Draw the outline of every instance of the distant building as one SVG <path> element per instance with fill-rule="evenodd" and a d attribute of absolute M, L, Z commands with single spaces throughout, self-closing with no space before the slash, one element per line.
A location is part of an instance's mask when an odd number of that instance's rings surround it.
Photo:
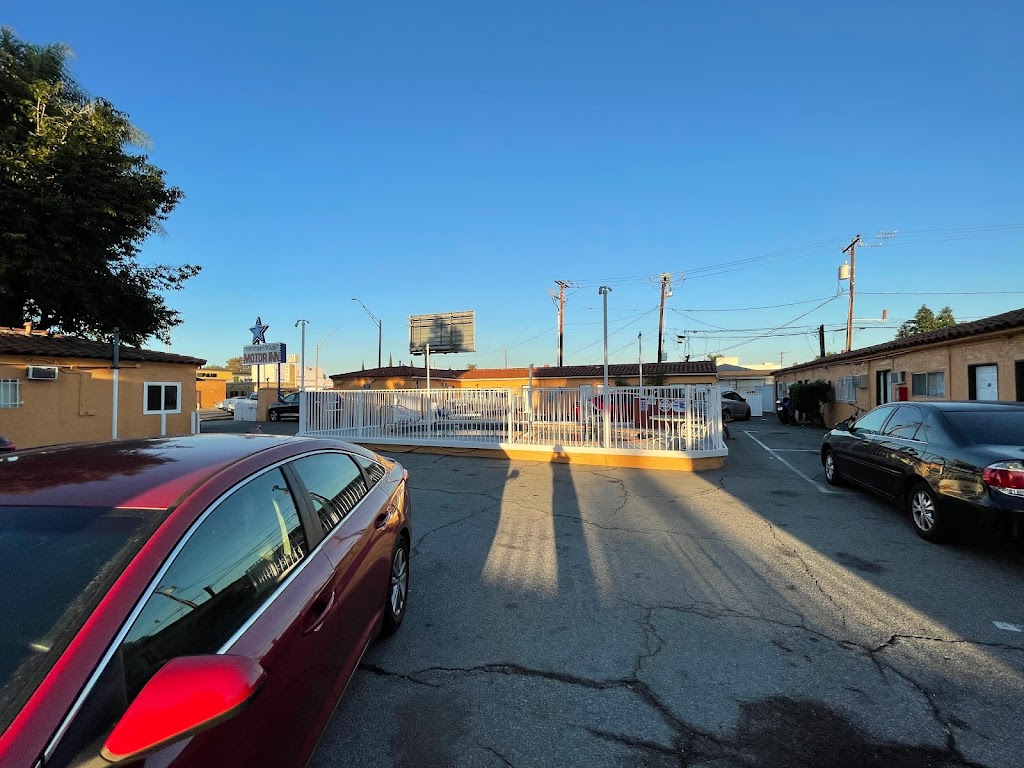
<path fill-rule="evenodd" d="M 301 377 L 300 355 L 292 354 L 286 356 L 286 362 L 280 365 L 280 383 L 282 389 L 298 389 Z M 278 365 L 273 365 L 251 366 L 251 379 L 260 389 L 271 388 L 276 388 L 278 384 Z M 306 365 L 305 370 L 305 389 L 332 389 L 332 380 L 324 374 L 321 368 Z"/>

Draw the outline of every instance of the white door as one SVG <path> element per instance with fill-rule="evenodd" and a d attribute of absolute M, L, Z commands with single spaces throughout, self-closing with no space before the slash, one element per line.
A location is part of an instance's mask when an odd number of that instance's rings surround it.
<path fill-rule="evenodd" d="M 739 393 L 747 402 L 751 408 L 751 417 L 761 417 L 763 413 L 761 402 L 761 392 L 755 388 L 748 387 L 738 391 Z"/>
<path fill-rule="evenodd" d="M 975 367 L 976 399 L 980 401 L 994 401 L 998 400 L 998 369 L 996 365 L 985 365 Z"/>

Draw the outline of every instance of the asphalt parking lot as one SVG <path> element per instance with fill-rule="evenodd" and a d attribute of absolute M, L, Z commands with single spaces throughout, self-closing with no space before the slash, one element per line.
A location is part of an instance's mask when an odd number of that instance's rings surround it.
<path fill-rule="evenodd" d="M 1021 765 L 1024 748 L 1024 632 L 1024 543 L 978 537 L 950 547 L 933 546 L 915 536 L 905 512 L 861 492 L 827 487 L 817 454 L 822 432 L 765 419 L 732 424 L 731 456 L 722 471 L 691 473 L 599 468 L 410 453 L 397 456 L 411 472 L 415 524 L 410 604 L 404 627 L 394 638 L 371 645 L 313 759 L 312 766 L 759 766 L 985 766 L 1009 768 Z"/>

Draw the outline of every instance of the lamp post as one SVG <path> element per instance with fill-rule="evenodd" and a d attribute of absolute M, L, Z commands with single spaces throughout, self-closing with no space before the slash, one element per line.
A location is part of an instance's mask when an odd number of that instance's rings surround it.
<path fill-rule="evenodd" d="M 321 347 L 323 346 L 329 337 L 337 328 L 332 328 L 323 339 L 316 347 L 314 372 L 317 378 L 318 384 L 319 385 L 320 376 L 319 369 L 319 356 Z"/>
<path fill-rule="evenodd" d="M 299 406 L 299 417 L 300 431 L 304 431 L 306 426 L 306 406 L 305 383 L 305 331 L 309 321 L 305 319 L 300 319 L 295 322 L 296 328 L 301 324 L 300 365 L 300 383 Z"/>
<path fill-rule="evenodd" d="M 352 298 L 351 300 L 358 302 L 370 317 L 378 326 L 378 369 L 381 368 L 382 362 L 382 321 L 374 315 L 365 305 L 362 301 L 357 298 Z"/>
<path fill-rule="evenodd" d="M 607 312 L 608 294 L 612 289 L 608 286 L 600 286 L 599 293 L 603 298 L 603 323 L 604 365 L 604 386 L 607 391 L 609 385 L 608 356 L 608 319 Z"/>

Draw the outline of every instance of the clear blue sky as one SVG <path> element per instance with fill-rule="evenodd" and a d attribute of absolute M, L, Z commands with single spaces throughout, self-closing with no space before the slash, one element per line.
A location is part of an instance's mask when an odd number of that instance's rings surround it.
<path fill-rule="evenodd" d="M 972 230 L 982 226 L 1024 225 L 1024 44 L 1024 6 L 1015 2 L 933 3 L 723 2 L 341 2 L 94 3 L 37 1 L 7 6 L 3 22 L 31 42 L 65 41 L 77 52 L 74 71 L 89 92 L 109 98 L 153 138 L 152 158 L 187 195 L 166 226 L 168 236 L 145 244 L 143 262 L 200 263 L 204 271 L 170 299 L 186 320 L 173 334 L 173 350 L 219 363 L 239 352 L 257 315 L 272 327 L 267 336 L 299 350 L 295 319 L 308 318 L 307 354 L 334 327 L 320 355 L 328 374 L 376 364 L 376 327 L 351 297 L 359 297 L 384 323 L 384 360 L 409 361 L 407 321 L 410 314 L 476 309 L 478 354 L 434 358 L 441 367 L 488 366 L 514 365 L 556 363 L 556 311 L 547 293 L 557 279 L 579 281 L 566 306 L 566 364 L 601 362 L 599 283 L 609 283 L 612 362 L 635 361 L 637 332 L 643 331 L 645 360 L 655 359 L 658 291 L 645 276 L 669 271 L 677 277 L 666 315 L 666 347 L 674 361 L 687 351 L 675 336 L 685 334 L 696 359 L 718 350 L 747 362 L 808 360 L 818 347 L 810 326 L 828 325 L 828 350 L 842 348 L 846 296 L 814 309 L 839 289 L 840 248 L 854 236 L 898 229 L 897 237 L 858 253 L 856 317 L 907 319 L 921 303 L 952 306 L 958 318 L 974 318 L 1024 306 L 1024 226 Z M 860 323 L 855 346 L 889 340 L 897 324 Z M 750 341 L 760 333 L 793 321 L 794 332 Z M 720 270 L 706 268 L 781 252 L 785 254 Z M 735 310 L 807 301 L 771 310 Z"/>

